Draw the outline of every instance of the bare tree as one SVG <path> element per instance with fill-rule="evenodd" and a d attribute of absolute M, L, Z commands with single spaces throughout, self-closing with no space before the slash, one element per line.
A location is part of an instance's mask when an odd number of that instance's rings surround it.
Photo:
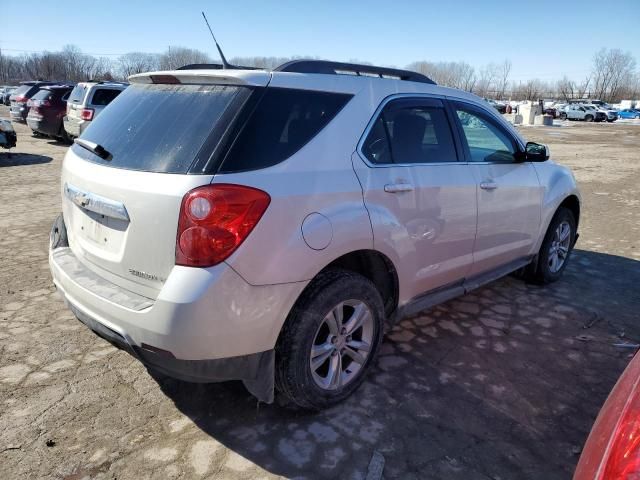
<path fill-rule="evenodd" d="M 439 84 L 472 92 L 476 82 L 475 69 L 470 65 L 464 62 L 434 62 L 420 61 L 409 64 L 406 68 L 423 74 L 429 77 Z"/>
<path fill-rule="evenodd" d="M 207 53 L 194 49 L 182 47 L 174 47 L 170 46 L 159 58 L 159 68 L 162 70 L 172 70 L 189 64 L 206 63 L 212 63 L 212 59 Z"/>
<path fill-rule="evenodd" d="M 509 77 L 512 66 L 511 60 L 505 59 L 498 69 L 499 75 L 497 97 L 499 100 L 503 99 L 508 85 Z"/>
<path fill-rule="evenodd" d="M 618 49 L 602 49 L 594 55 L 593 72 L 594 85 L 593 92 L 594 96 L 607 101 L 611 101 L 618 100 L 620 91 L 624 84 L 630 80 L 633 75 L 636 64 L 634 57 L 629 53 L 625 53 Z"/>
<path fill-rule="evenodd" d="M 139 52 L 131 52 L 119 57 L 117 61 L 118 71 L 121 77 L 125 79 L 132 75 L 145 72 L 157 70 L 159 69 L 159 55 L 155 54 Z"/>

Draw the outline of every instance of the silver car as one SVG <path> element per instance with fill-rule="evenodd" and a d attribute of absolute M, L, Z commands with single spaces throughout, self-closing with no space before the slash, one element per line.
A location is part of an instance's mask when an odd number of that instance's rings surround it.
<path fill-rule="evenodd" d="M 87 126 L 101 113 L 103 109 L 117 97 L 123 90 L 127 88 L 128 84 L 119 82 L 81 82 L 76 85 L 72 91 L 67 102 L 67 107 L 66 114 L 63 119 L 63 125 L 65 130 L 70 138 L 75 138 L 79 137 Z"/>
<path fill-rule="evenodd" d="M 401 318 L 463 294 L 516 270 L 539 284 L 560 279 L 577 238 L 581 199 L 571 172 L 550 160 L 546 146 L 528 142 L 489 105 L 476 95 L 439 86 L 418 73 L 377 67 L 306 60 L 290 62 L 272 71 L 200 69 L 147 73 L 130 77 L 131 84 L 85 131 L 64 157 L 61 182 L 62 212 L 52 227 L 49 260 L 54 283 L 78 319 L 155 370 L 187 381 L 210 382 L 239 378 L 260 401 L 273 402 L 275 387 L 288 401 L 307 409 L 321 409 L 344 399 L 358 387 L 374 361 L 386 327 Z"/>

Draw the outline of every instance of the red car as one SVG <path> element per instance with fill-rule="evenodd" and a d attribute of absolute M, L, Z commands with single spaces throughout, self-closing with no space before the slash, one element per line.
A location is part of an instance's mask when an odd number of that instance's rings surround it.
<path fill-rule="evenodd" d="M 613 388 L 599 414 L 586 442 L 574 475 L 574 480 L 625 480 L 640 479 L 640 355 L 635 355 Z"/>
<path fill-rule="evenodd" d="M 66 113 L 67 100 L 74 85 L 59 84 L 61 85 L 52 85 L 42 86 L 38 92 L 28 101 L 29 111 L 26 120 L 27 124 L 35 134 L 43 135 L 60 138 L 66 141 L 69 140 L 63 125 L 63 118 Z"/>

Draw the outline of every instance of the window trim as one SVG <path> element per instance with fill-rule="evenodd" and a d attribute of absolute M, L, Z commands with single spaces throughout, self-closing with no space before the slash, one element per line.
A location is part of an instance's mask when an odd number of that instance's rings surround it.
<path fill-rule="evenodd" d="M 524 146 L 518 137 L 508 130 L 491 111 L 478 104 L 455 97 L 448 97 L 448 103 L 454 120 L 465 158 L 465 163 L 476 165 L 507 165 L 523 163 L 517 159 L 518 153 L 524 152 Z M 495 127 L 500 129 L 512 142 L 516 150 L 513 162 L 497 162 L 484 161 L 482 162 L 472 161 L 470 152 L 462 124 L 456 112 L 456 104 L 462 104 L 463 107 L 470 107 L 486 117 Z"/>
<path fill-rule="evenodd" d="M 370 119 L 357 145 L 356 152 L 369 168 L 382 168 L 426 166 L 458 165 L 465 162 L 466 158 L 466 153 L 460 140 L 454 117 L 452 118 L 447 99 L 444 95 L 425 93 L 403 93 L 399 94 L 394 94 L 384 98 Z M 457 161 L 451 162 L 398 163 L 390 163 L 378 164 L 371 162 L 363 151 L 363 147 L 371 131 L 374 127 L 376 122 L 388 104 L 394 101 L 406 101 L 407 105 L 415 101 L 418 104 L 426 104 L 425 100 L 431 100 L 442 101 L 442 107 L 448 120 L 454 146 L 456 153 Z M 422 105 L 428 108 L 429 105 Z"/>

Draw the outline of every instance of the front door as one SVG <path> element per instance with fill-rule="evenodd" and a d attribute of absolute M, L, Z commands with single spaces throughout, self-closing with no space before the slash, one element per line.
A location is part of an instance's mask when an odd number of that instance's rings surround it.
<path fill-rule="evenodd" d="M 461 146 L 452 134 L 454 120 L 442 99 L 431 97 L 401 97 L 389 101 L 379 113 L 353 159 L 354 168 L 363 188 L 364 200 L 372 222 L 375 249 L 387 255 L 396 266 L 400 280 L 400 299 L 402 303 L 424 292 L 462 281 L 470 271 L 476 228 L 476 180 L 467 165 L 459 161 Z"/>
<path fill-rule="evenodd" d="M 454 102 L 453 105 L 462 135 L 470 170 L 472 171 L 478 184 L 477 194 L 478 204 L 478 225 L 473 257 L 474 262 L 470 277 L 491 270 L 523 258 L 531 254 L 537 239 L 541 217 L 541 206 L 543 194 L 535 169 L 531 163 L 517 161 L 518 143 L 511 133 L 492 115 L 479 107 L 465 102 Z"/>

